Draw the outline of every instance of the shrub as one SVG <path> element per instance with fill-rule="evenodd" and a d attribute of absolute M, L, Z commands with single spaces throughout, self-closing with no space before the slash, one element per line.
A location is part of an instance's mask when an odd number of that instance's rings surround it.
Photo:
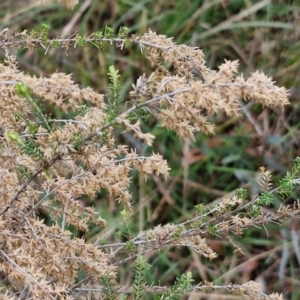
<path fill-rule="evenodd" d="M 295 159 L 293 168 L 273 187 L 271 172 L 261 167 L 259 180 L 260 192 L 249 201 L 246 189 L 240 189 L 211 205 L 198 204 L 195 208 L 194 217 L 175 224 L 159 225 L 137 233 L 132 232 L 132 214 L 135 209 L 129 189 L 133 170 L 137 170 L 145 180 L 152 174 L 169 179 L 169 165 L 158 152 L 147 157 L 115 139 L 114 134 L 118 128 L 130 133 L 137 139 L 150 146 L 155 138 L 153 134 L 143 131 L 141 123 L 155 119 L 160 125 L 176 132 L 179 137 L 193 139 L 196 132 L 214 134 L 214 124 L 209 120 L 218 113 L 223 113 L 229 118 L 238 118 L 240 113 L 240 99 L 256 102 L 264 106 L 284 108 L 288 103 L 287 89 L 275 85 L 271 78 L 258 71 L 245 78 L 238 74 L 238 61 L 225 61 L 217 71 L 208 68 L 201 50 L 190 46 L 174 44 L 171 38 L 149 31 L 142 35 L 130 35 L 128 28 L 122 27 L 116 35 L 112 28 L 107 27 L 86 37 L 78 34 L 70 38 L 49 38 L 50 27 L 42 25 L 40 29 L 28 32 L 14 33 L 7 29 L 0 33 L 0 47 L 6 54 L 5 61 L 0 64 L 1 141 L 0 230 L 1 243 L 2 299 L 85 299 L 92 297 L 99 299 L 115 299 L 120 295 L 140 299 L 155 297 L 159 299 L 177 299 L 188 292 L 209 292 L 220 289 L 247 299 L 282 299 L 280 294 L 265 295 L 258 284 L 252 281 L 241 284 L 218 285 L 212 282 L 194 282 L 190 271 L 180 275 L 171 287 L 154 285 L 146 279 L 151 267 L 146 258 L 171 247 L 188 247 L 209 260 L 214 260 L 218 255 L 207 242 L 206 237 L 214 237 L 228 240 L 238 252 L 243 253 L 243 249 L 234 242 L 232 235 L 241 236 L 247 228 L 262 227 L 269 223 L 278 223 L 292 216 L 299 216 L 300 210 L 298 204 L 285 205 L 284 200 L 292 194 L 299 182 L 300 158 Z M 109 66 L 108 75 L 109 87 L 104 96 L 89 88 L 81 88 L 72 81 L 71 75 L 56 72 L 49 77 L 34 77 L 19 70 L 17 58 L 9 53 L 14 49 L 35 50 L 42 47 L 46 54 L 51 49 L 68 51 L 71 47 L 93 47 L 105 52 L 110 47 L 124 48 L 138 47 L 150 61 L 154 72 L 148 76 L 142 73 L 126 97 L 120 93 L 121 83 L 119 71 L 113 66 Z M 82 199 L 95 199 L 101 191 L 106 191 L 122 208 L 120 214 L 122 230 L 109 242 L 103 233 L 92 243 L 80 237 L 80 233 L 88 233 L 93 227 L 110 226 L 97 208 L 86 204 Z M 128 280 L 128 285 L 118 281 L 118 274 L 124 266 L 130 267 L 132 262 L 132 275 Z M 282 199 L 282 205 L 271 214 L 263 208 L 272 206 L 276 197 Z M 46 113 L 45 106 L 54 107 L 64 117 L 56 119 Z M 62 1 L 72 8 L 76 1 Z"/>

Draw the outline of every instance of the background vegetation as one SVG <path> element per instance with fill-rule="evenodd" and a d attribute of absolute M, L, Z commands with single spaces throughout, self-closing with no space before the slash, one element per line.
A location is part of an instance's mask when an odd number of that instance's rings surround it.
<path fill-rule="evenodd" d="M 300 104 L 300 7 L 298 1 L 254 1 L 248 0 L 226 1 L 219 0 L 193 1 L 178 0 L 174 1 L 84 0 L 71 11 L 61 4 L 52 2 L 41 5 L 36 1 L 17 1 L 1 0 L 0 31 L 7 27 L 16 32 L 28 29 L 34 29 L 45 23 L 51 27 L 51 36 L 61 35 L 68 37 L 77 33 L 87 36 L 108 26 L 117 30 L 122 26 L 130 27 L 132 33 L 144 33 L 149 29 L 174 38 L 175 42 L 199 47 L 204 51 L 208 67 L 214 69 L 225 60 L 240 60 L 240 70 L 246 75 L 256 70 L 260 70 L 274 78 L 277 84 L 290 89 L 290 105 L 283 111 L 249 103 L 242 104 L 243 120 L 227 119 L 222 114 L 215 116 L 216 134 L 212 136 L 198 134 L 194 142 L 188 139 L 180 141 L 173 132 L 160 127 L 153 120 L 144 125 L 144 130 L 152 133 L 156 138 L 152 147 L 142 144 L 129 134 L 122 135 L 115 131 L 117 142 L 124 143 L 136 148 L 140 154 L 149 154 L 154 150 L 162 154 L 171 167 L 171 179 L 163 182 L 154 175 L 146 185 L 137 172 L 133 174 L 131 191 L 134 196 L 135 209 L 130 230 L 134 233 L 159 224 L 178 223 L 193 217 L 195 204 L 213 205 L 222 196 L 228 195 L 238 188 L 245 187 L 253 197 L 258 191 L 257 181 L 259 167 L 264 166 L 280 178 L 291 168 L 294 158 L 300 155 Z M 300 258 L 299 237 L 299 219 L 289 219 L 281 228 L 277 224 L 268 225 L 264 230 L 251 228 L 241 237 L 235 237 L 232 241 L 243 250 L 244 255 L 237 253 L 229 241 L 216 238 L 208 240 L 209 245 L 219 254 L 218 259 L 210 262 L 200 257 L 194 251 L 175 249 L 147 259 L 153 265 L 147 282 L 156 282 L 158 275 L 162 285 L 172 284 L 179 275 L 191 270 L 196 281 L 212 281 L 218 284 L 241 283 L 251 280 L 261 283 L 266 293 L 283 292 L 286 299 L 299 299 Z M 56 71 L 73 74 L 73 79 L 83 87 L 91 86 L 100 93 L 108 91 L 108 66 L 113 65 L 120 70 L 122 84 L 121 95 L 127 94 L 138 77 L 143 73 L 150 75 L 152 67 L 137 49 L 131 48 L 121 51 L 113 47 L 103 53 L 93 46 L 80 49 L 70 49 L 67 55 L 60 51 L 50 50 L 46 56 L 43 48 L 36 51 L 16 51 L 20 68 L 34 75 L 48 76 Z M 94 241 L 101 235 L 109 239 L 122 231 L 123 223 L 120 216 L 119 209 L 106 193 L 101 193 L 95 200 L 81 199 L 85 204 L 101 208 L 102 216 L 108 220 L 107 232 L 95 227 L 84 237 L 89 241 Z M 49 106 L 46 113 L 58 119 L 63 117 L 62 113 Z M 128 265 L 120 274 L 120 282 L 125 282 L 131 269 Z M 290 203 L 299 198 L 299 190 L 295 190 L 294 194 L 286 201 Z M 234 296 L 226 297 L 219 294 L 216 299 L 234 299 Z M 195 294 L 188 299 L 207 299 Z M 74 235 L 81 236 L 81 232 L 74 230 Z M 279 206 L 279 200 L 273 207 Z"/>

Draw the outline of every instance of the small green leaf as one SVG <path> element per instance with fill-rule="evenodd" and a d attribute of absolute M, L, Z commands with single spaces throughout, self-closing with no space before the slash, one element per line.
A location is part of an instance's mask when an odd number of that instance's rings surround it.
<path fill-rule="evenodd" d="M 14 132 L 9 132 L 8 131 L 7 136 L 10 141 L 16 142 L 19 142 L 20 140 L 19 134 Z"/>

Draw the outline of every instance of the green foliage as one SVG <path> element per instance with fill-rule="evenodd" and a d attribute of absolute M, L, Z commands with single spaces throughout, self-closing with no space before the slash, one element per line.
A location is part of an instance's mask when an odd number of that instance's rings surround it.
<path fill-rule="evenodd" d="M 125 246 L 125 250 L 129 251 L 130 253 L 134 253 L 137 249 L 136 245 L 132 242 L 134 241 L 127 241 Z"/>
<path fill-rule="evenodd" d="M 175 239 L 181 237 L 184 231 L 185 231 L 185 227 L 183 226 L 178 226 L 175 231 L 171 234 L 171 237 Z"/>
<path fill-rule="evenodd" d="M 294 164 L 291 172 L 287 172 L 285 176 L 279 181 L 279 193 L 283 196 L 287 197 L 292 195 L 294 191 L 296 186 L 300 184 L 299 183 L 297 180 L 298 175 L 299 177 L 300 167 L 300 157 L 297 157 L 294 162 Z"/>
<path fill-rule="evenodd" d="M 42 160 L 44 155 L 44 153 L 40 150 L 40 146 L 32 139 L 21 139 L 18 141 L 18 145 L 23 152 L 32 157 L 35 158 Z"/>
<path fill-rule="evenodd" d="M 261 207 L 262 206 L 258 205 L 253 204 L 255 205 L 250 205 L 247 209 L 249 213 L 250 216 L 254 218 L 260 215 L 261 211 Z"/>
<path fill-rule="evenodd" d="M 192 273 L 190 272 L 186 273 L 188 274 L 182 274 L 178 279 L 177 277 L 176 281 L 169 292 L 164 293 L 159 299 L 162 300 L 179 300 L 181 297 L 183 295 L 188 292 L 189 292 L 193 289 L 192 282 L 194 281 L 192 277 Z"/>
<path fill-rule="evenodd" d="M 51 127 L 49 123 L 49 119 L 41 110 L 30 94 L 30 89 L 27 87 L 22 83 L 17 83 L 15 86 L 16 91 L 19 95 L 20 96 L 24 97 L 28 102 L 31 107 L 34 114 L 38 119 L 37 123 L 39 123 L 49 132 L 51 132 Z"/>
<path fill-rule="evenodd" d="M 104 292 L 107 300 L 113 300 L 117 299 L 115 296 L 115 285 L 114 278 L 113 276 L 108 274 L 100 277 L 100 281 L 104 288 Z"/>
<path fill-rule="evenodd" d="M 33 137 L 38 133 L 39 127 L 38 129 L 38 124 L 37 124 L 34 122 L 30 120 L 26 120 L 27 122 L 28 127 L 29 131 L 29 133 L 33 135 Z"/>
<path fill-rule="evenodd" d="M 246 200 L 248 196 L 248 193 L 246 189 L 240 188 L 238 189 L 237 189 L 236 193 L 237 197 L 243 200 Z"/>
<path fill-rule="evenodd" d="M 100 31 L 96 31 L 94 34 L 95 39 L 99 40 L 103 38 L 103 33 Z"/>
<path fill-rule="evenodd" d="M 18 143 L 20 142 L 20 138 L 18 133 L 13 132 L 9 131 L 7 134 L 8 139 L 11 141 Z"/>
<path fill-rule="evenodd" d="M 48 34 L 50 30 L 50 26 L 46 24 L 42 24 L 38 29 L 39 30 L 32 30 L 30 31 L 30 35 L 32 38 L 36 38 L 36 39 L 40 38 L 44 44 L 45 43 L 46 43 L 48 39 Z"/>
<path fill-rule="evenodd" d="M 123 27 L 120 27 L 119 32 L 118 34 L 119 38 L 126 39 L 128 39 L 130 31 L 131 30 L 127 27 L 125 26 L 121 26 Z"/>
<path fill-rule="evenodd" d="M 104 38 L 109 38 L 107 39 L 111 38 L 114 38 L 115 34 L 115 33 L 114 29 L 108 26 L 105 26 L 104 35 L 103 34 Z"/>
<path fill-rule="evenodd" d="M 218 231 L 217 227 L 213 224 L 212 223 L 208 224 L 207 229 L 207 231 L 208 231 L 210 235 L 215 236 L 217 235 Z"/>
<path fill-rule="evenodd" d="M 122 236 L 127 238 L 128 240 L 132 235 L 132 229 L 131 231 L 132 222 L 130 218 L 130 214 L 127 210 L 123 209 L 120 213 L 122 220 L 123 225 L 124 225 L 121 231 L 120 232 L 120 237 Z M 132 252 L 135 247 L 132 243 L 128 242 L 127 246 Z"/>
<path fill-rule="evenodd" d="M 196 205 L 195 207 L 197 214 L 201 215 L 205 214 L 208 210 L 208 209 L 205 205 L 201 204 Z"/>
<path fill-rule="evenodd" d="M 146 262 L 142 255 L 138 255 L 133 265 L 133 294 L 134 300 L 140 300 L 144 299 L 145 292 L 147 288 L 147 275 L 151 267 L 151 265 Z"/>
<path fill-rule="evenodd" d="M 45 24 L 42 24 L 40 28 L 40 31 L 42 42 L 43 43 L 45 44 L 48 40 L 48 36 L 50 29 L 51 29 L 49 25 Z"/>
<path fill-rule="evenodd" d="M 132 43 L 129 38 L 130 29 L 128 27 L 124 26 L 120 27 L 118 34 L 118 37 L 122 39 L 125 39 L 125 43 L 124 41 L 125 48 L 128 48 L 132 46 Z"/>
<path fill-rule="evenodd" d="M 74 144 L 73 144 L 75 149 L 77 150 L 81 150 L 79 149 L 83 146 L 84 142 L 84 138 L 82 134 L 77 132 L 75 133 L 73 133 L 73 138 Z"/>
<path fill-rule="evenodd" d="M 54 49 L 59 48 L 61 44 L 60 43 L 58 40 L 52 40 L 51 45 Z"/>
<path fill-rule="evenodd" d="M 120 99 L 120 87 L 121 89 L 119 71 L 115 69 L 115 67 L 110 65 L 108 74 L 109 82 L 108 104 L 107 112 L 109 117 L 108 120 L 109 122 L 113 122 L 118 114 L 117 107 L 121 100 Z"/>
<path fill-rule="evenodd" d="M 100 245 L 106 245 L 108 243 L 107 238 L 103 237 L 105 238 L 101 238 L 99 242 Z"/>
<path fill-rule="evenodd" d="M 152 116 L 151 112 L 147 109 L 143 108 L 139 108 L 133 112 L 132 111 L 128 117 L 128 118 L 131 122 L 135 122 L 139 120 L 143 121 L 145 123 L 149 123 L 151 121 L 152 117 Z"/>
<path fill-rule="evenodd" d="M 34 158 L 36 158 L 42 160 L 44 155 L 39 146 L 34 140 L 34 138 L 30 138 L 24 139 L 26 138 L 20 138 L 20 137 L 17 133 L 13 132 L 8 132 L 7 135 L 8 139 L 16 143 L 23 152 Z M 24 174 L 26 173 L 22 172 L 24 176 Z"/>
<path fill-rule="evenodd" d="M 81 47 L 82 47 L 86 44 L 86 40 L 85 37 L 81 36 L 78 34 L 76 34 L 75 39 L 76 39 L 75 48 L 77 44 L 78 45 Z"/>
<path fill-rule="evenodd" d="M 265 191 L 263 192 L 262 192 L 260 196 L 258 198 L 257 204 L 259 205 L 266 206 L 270 206 L 273 202 L 273 198 L 274 200 L 273 194 L 270 192 Z"/>

